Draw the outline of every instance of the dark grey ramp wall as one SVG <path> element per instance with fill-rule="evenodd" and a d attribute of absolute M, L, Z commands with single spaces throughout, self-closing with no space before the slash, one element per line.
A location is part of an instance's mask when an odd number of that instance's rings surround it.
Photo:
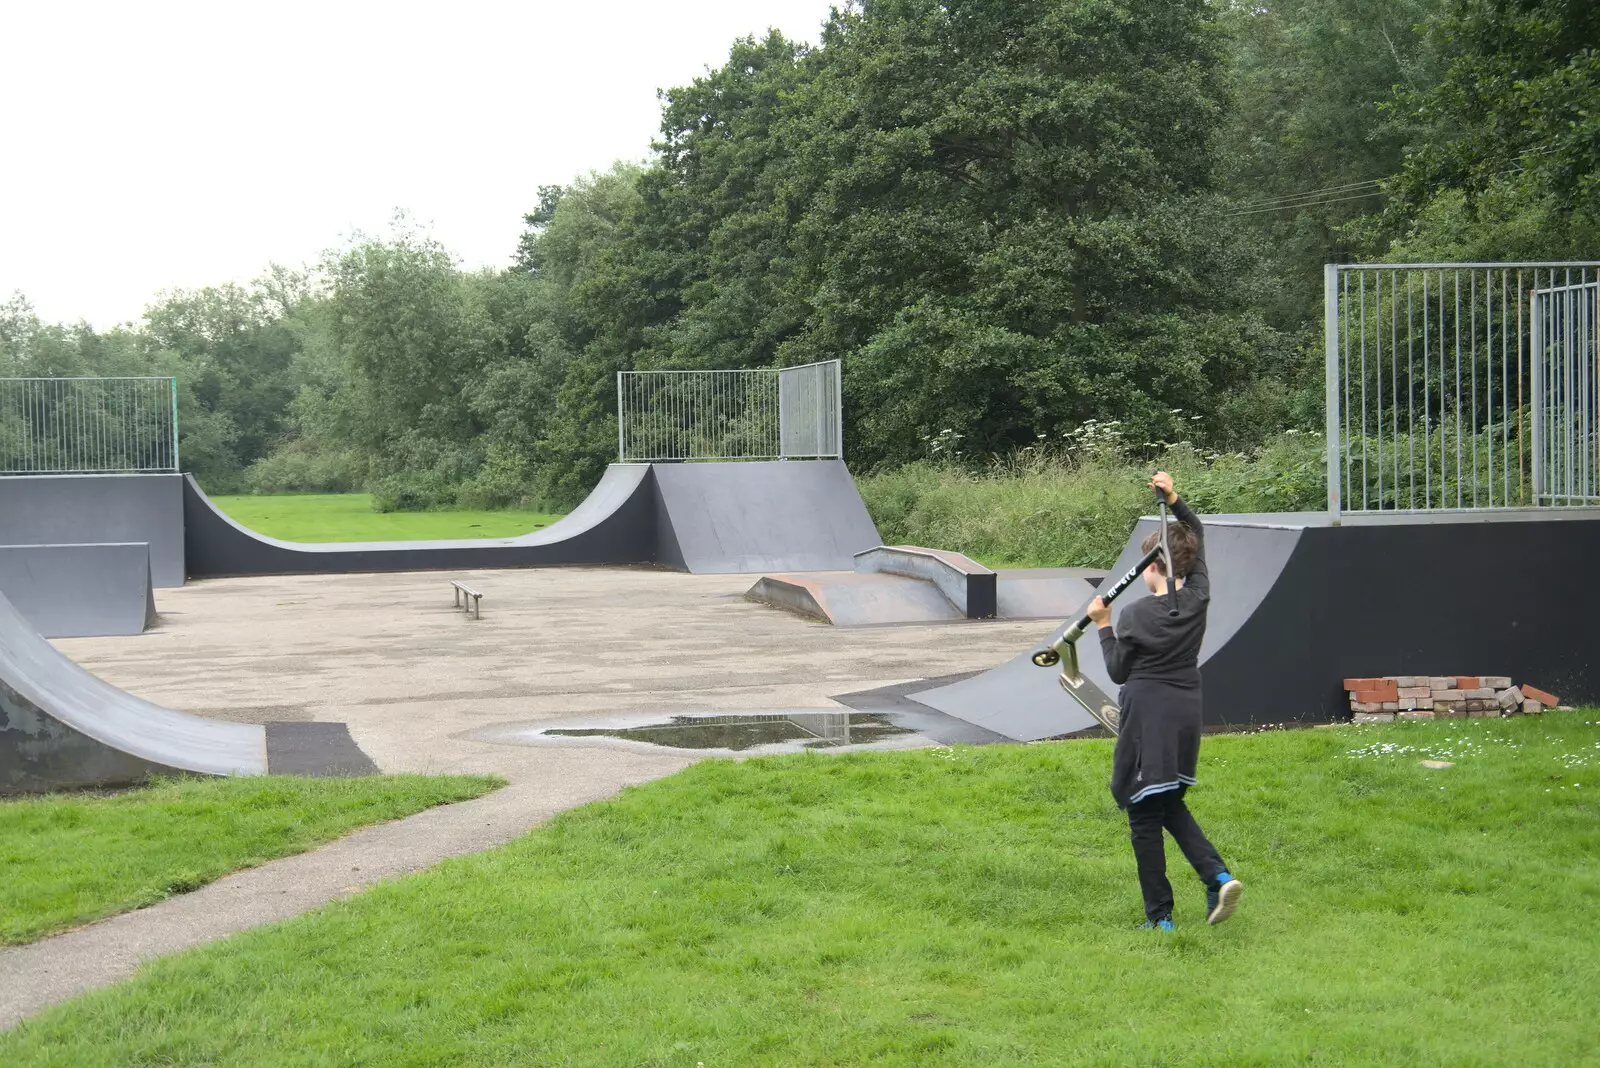
<path fill-rule="evenodd" d="M 1335 528 L 1320 516 L 1283 516 L 1284 527 L 1230 525 L 1231 516 L 1207 523 L 1208 556 L 1216 589 L 1202 659 L 1206 721 L 1212 725 L 1332 720 L 1347 710 L 1341 679 L 1395 674 L 1500 674 L 1550 690 L 1569 703 L 1600 702 L 1600 653 L 1596 649 L 1597 628 L 1575 577 L 1586 574 L 1600 538 L 1600 515 L 1542 513 L 1503 513 L 1487 518 L 1444 515 L 1374 521 L 1357 519 Z M 1055 688 L 1053 672 L 1029 664 L 1029 650 L 1006 664 L 960 683 L 910 694 L 915 700 L 1013 738 L 1026 739 L 1067 732 L 1088 717 Z M 1093 685 L 1114 694 L 1092 637 L 1080 643 L 1083 672 Z M 1127 568 L 1141 527 L 1117 567 Z M 1128 598 L 1148 595 L 1139 587 Z"/>
<path fill-rule="evenodd" d="M 59 638 L 141 634 L 154 620 L 148 545 L 142 543 L 0 546 L 0 591 L 31 626 L 46 638 Z"/>
<path fill-rule="evenodd" d="M 208 774 L 266 774 L 267 768 L 265 733 L 261 726 L 209 720 L 173 711 L 142 700 L 105 683 L 71 661 L 40 637 L 4 597 L 0 597 L 0 793 L 22 793 L 83 786 L 121 785 L 137 782 L 153 772 L 194 772 Z"/>
<path fill-rule="evenodd" d="M 180 587 L 185 579 L 184 476 L 173 474 L 131 475 L 25 476 L 0 476 L 0 544 L 67 544 L 141 542 L 148 544 L 151 575 L 156 587 Z"/>
<path fill-rule="evenodd" d="M 852 569 L 854 554 L 882 543 L 847 468 L 841 461 L 773 461 L 755 462 L 656 464 L 655 471 L 662 536 L 662 563 L 696 573 L 747 573 Z"/>
<path fill-rule="evenodd" d="M 1200 658 L 1204 669 L 1207 720 L 1220 723 L 1223 710 L 1233 714 L 1237 708 L 1229 685 L 1213 687 L 1209 657 L 1230 645 L 1268 597 L 1293 554 L 1303 531 L 1299 529 L 1235 524 L 1230 517 L 1218 517 L 1206 523 L 1207 560 L 1215 591 L 1208 617 L 1208 627 Z M 1035 740 L 1093 727 L 1095 720 L 1059 687 L 1057 669 L 1043 669 L 1031 664 L 1031 653 L 1061 635 L 1069 621 L 1065 621 L 1036 644 L 1004 664 L 962 682 L 910 694 L 914 700 L 1017 740 Z M 1088 683 L 1080 693 L 1087 702 L 1116 701 L 1117 688 L 1106 673 L 1096 634 L 1091 630 L 1078 644 L 1081 671 Z M 1154 518 L 1139 523 L 1102 588 L 1118 580 L 1142 555 L 1139 546 L 1146 533 L 1157 528 Z M 1129 604 L 1150 594 L 1138 581 L 1112 606 L 1117 619 Z M 1085 590 L 1084 605 L 1093 597 L 1093 591 Z"/>
<path fill-rule="evenodd" d="M 189 575 L 195 578 L 282 574 L 324 574 L 590 564 L 652 563 L 656 560 L 654 493 L 651 466 L 614 464 L 609 467 L 598 486 L 576 510 L 544 529 L 510 539 L 359 543 L 293 543 L 270 538 L 244 528 L 219 511 L 191 479 L 186 483 L 183 501 Z"/>
<path fill-rule="evenodd" d="M 1531 518 L 1526 513 L 1487 521 L 1440 516 L 1406 522 L 1306 528 L 1294 556 L 1267 597 L 1229 643 L 1203 664 L 1208 719 L 1217 722 L 1327 721 L 1348 710 L 1341 679 L 1396 674 L 1500 674 L 1550 690 L 1568 704 L 1600 702 L 1600 632 L 1583 583 L 1600 543 L 1600 518 L 1558 518 L 1547 512 Z"/>

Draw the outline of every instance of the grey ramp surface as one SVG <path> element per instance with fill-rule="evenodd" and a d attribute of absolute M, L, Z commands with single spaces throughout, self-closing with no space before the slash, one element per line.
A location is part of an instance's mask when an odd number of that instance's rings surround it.
<path fill-rule="evenodd" d="M 295 543 L 264 536 L 241 526 L 218 509 L 191 478 L 185 484 L 184 505 L 189 575 L 196 578 L 250 575 L 374 572 L 588 564 L 652 563 L 657 559 L 653 467 L 642 464 L 610 464 L 597 488 L 571 513 L 547 527 L 513 538 L 357 543 Z"/>
<path fill-rule="evenodd" d="M 128 784 L 157 772 L 192 772 L 217 775 L 260 774 L 267 772 L 267 751 L 264 727 L 205 719 L 163 708 L 117 689 L 84 670 L 42 638 L 4 597 L 0 597 L 0 793 L 24 793 L 71 787 Z"/>
<path fill-rule="evenodd" d="M 1066 619 L 1037 643 L 1004 664 L 964 681 L 910 694 L 914 700 L 1013 739 L 1027 741 L 1070 733 L 1095 726 L 1094 718 L 1060 687 L 1057 669 L 1036 667 L 1030 655 L 1058 637 L 1073 620 Z M 1207 559 L 1214 588 L 1220 592 L 1212 601 L 1201 656 L 1202 667 L 1213 653 L 1227 645 L 1254 612 L 1278 578 L 1299 540 L 1299 529 L 1230 523 L 1230 517 L 1217 517 L 1206 522 Z M 1087 684 L 1079 693 L 1086 702 L 1116 702 L 1117 687 L 1106 673 L 1096 634 L 1091 629 L 1078 644 L 1080 667 Z M 1101 588 L 1106 588 L 1139 560 L 1142 537 L 1157 526 L 1155 518 L 1141 520 Z M 1136 581 L 1113 605 L 1114 621 L 1134 601 L 1150 595 L 1142 583 Z"/>
<path fill-rule="evenodd" d="M 140 634 L 156 620 L 147 544 L 141 543 L 0 546 L 0 595 L 4 595 L 29 624 L 45 638 L 60 638 Z"/>
<path fill-rule="evenodd" d="M 840 626 L 861 626 L 962 620 L 964 616 L 933 584 L 911 577 L 887 574 L 830 571 L 799 574 L 764 575 L 746 594 L 746 598 Z"/>
<path fill-rule="evenodd" d="M 1063 619 L 1084 607 L 1107 575 L 1106 569 L 1066 567 L 1056 568 L 1002 569 L 997 572 L 997 614 L 1000 619 Z"/>
<path fill-rule="evenodd" d="M 1600 510 L 1557 509 L 1549 513 L 1391 515 L 1332 525 L 1322 513 L 1267 516 L 1268 525 L 1224 515 L 1207 519 L 1207 548 L 1214 589 L 1201 659 L 1205 721 L 1212 725 L 1328 721 L 1349 713 L 1341 679 L 1388 675 L 1499 674 L 1549 690 L 1570 705 L 1600 701 L 1600 649 L 1595 645 L 1592 610 L 1571 584 L 1551 577 L 1588 573 L 1600 534 Z M 966 681 L 915 691 L 910 698 L 1018 739 L 1062 733 L 1059 723 L 1079 719 L 1066 695 L 1054 691 L 1054 672 L 1029 663 L 1030 648 L 1011 661 Z M 1088 637 L 1078 645 L 1087 685 L 1111 694 L 1096 642 Z M 1148 520 L 1136 532 L 1117 567 L 1130 565 Z M 1139 585 L 1127 597 L 1147 596 Z"/>
<path fill-rule="evenodd" d="M 183 502 L 189 576 L 197 578 L 249 575 L 341 573 L 577 565 L 657 564 L 698 573 L 724 573 L 848 569 L 854 552 L 877 543 L 877 535 L 848 471 L 837 461 L 611 464 L 595 489 L 576 510 L 547 527 L 514 538 L 362 543 L 294 543 L 263 536 L 238 524 L 216 508 L 192 479 L 185 483 Z"/>
<path fill-rule="evenodd" d="M 737 463 L 680 463 L 655 465 L 661 564 L 696 573 L 748 573 L 852 570 L 854 554 L 882 543 L 846 466 L 841 461 L 773 461 Z"/>
<path fill-rule="evenodd" d="M 0 545 L 144 542 L 149 546 L 149 565 L 154 585 L 159 588 L 181 587 L 185 580 L 184 476 L 174 474 L 0 476 Z"/>

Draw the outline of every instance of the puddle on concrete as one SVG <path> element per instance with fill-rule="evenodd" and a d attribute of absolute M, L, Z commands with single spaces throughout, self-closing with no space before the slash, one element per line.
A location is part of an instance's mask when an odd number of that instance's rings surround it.
<path fill-rule="evenodd" d="M 816 711 L 769 714 L 676 715 L 664 722 L 630 726 L 570 728 L 547 728 L 539 732 L 542 736 L 579 738 L 596 737 L 620 739 L 679 749 L 741 751 L 772 745 L 786 745 L 795 748 L 820 749 L 872 744 L 889 738 L 914 733 L 911 729 L 894 725 L 886 716 L 874 713 Z"/>
<path fill-rule="evenodd" d="M 531 722 L 493 724 L 451 736 L 499 745 L 576 746 L 598 743 L 640 749 L 759 754 L 763 755 L 809 749 L 827 750 L 919 746 L 932 742 L 921 721 L 897 711 L 820 710 L 812 708 L 769 708 L 735 712 L 709 710 L 686 713 L 625 711 L 571 715 Z"/>

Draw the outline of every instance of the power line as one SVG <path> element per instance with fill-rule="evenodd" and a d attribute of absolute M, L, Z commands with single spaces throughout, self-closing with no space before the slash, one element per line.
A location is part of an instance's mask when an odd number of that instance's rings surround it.
<path fill-rule="evenodd" d="M 1325 194 L 1339 193 L 1376 185 L 1386 179 L 1376 179 L 1349 183 L 1318 189 L 1263 198 L 1238 205 L 1241 210 L 1271 206 L 1281 202 L 1320 197 Z"/>
<path fill-rule="evenodd" d="M 1290 204 L 1225 213 L 1221 217 L 1227 218 L 1251 215 L 1282 210 L 1286 208 L 1319 206 L 1365 199 L 1370 197 L 1383 195 L 1383 190 L 1374 190 L 1349 196 Z"/>
<path fill-rule="evenodd" d="M 1383 195 L 1383 190 L 1375 188 L 1395 175 L 1380 179 L 1365 180 L 1249 201 L 1236 206 L 1236 210 L 1223 213 L 1224 219 L 1294 208 L 1312 207 L 1358 200 Z M 1530 158 L 1547 155 L 1558 150 L 1558 146 L 1548 146 L 1538 149 L 1533 149 L 1513 158 L 1511 167 L 1492 176 L 1501 177 L 1518 171 L 1522 162 Z M 1356 190 L 1367 190 L 1357 194 Z M 1332 194 L 1351 194 L 1338 196 Z"/>

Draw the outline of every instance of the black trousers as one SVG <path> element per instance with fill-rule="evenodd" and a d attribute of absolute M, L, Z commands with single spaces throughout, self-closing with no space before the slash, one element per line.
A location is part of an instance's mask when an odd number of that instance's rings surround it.
<path fill-rule="evenodd" d="M 1170 916 L 1174 906 L 1173 891 L 1167 878 L 1163 829 L 1170 833 L 1203 882 L 1209 886 L 1227 868 L 1187 808 L 1183 798 L 1188 786 L 1181 786 L 1176 790 L 1155 794 L 1131 805 L 1127 809 L 1130 831 L 1147 918 L 1153 922 Z"/>

